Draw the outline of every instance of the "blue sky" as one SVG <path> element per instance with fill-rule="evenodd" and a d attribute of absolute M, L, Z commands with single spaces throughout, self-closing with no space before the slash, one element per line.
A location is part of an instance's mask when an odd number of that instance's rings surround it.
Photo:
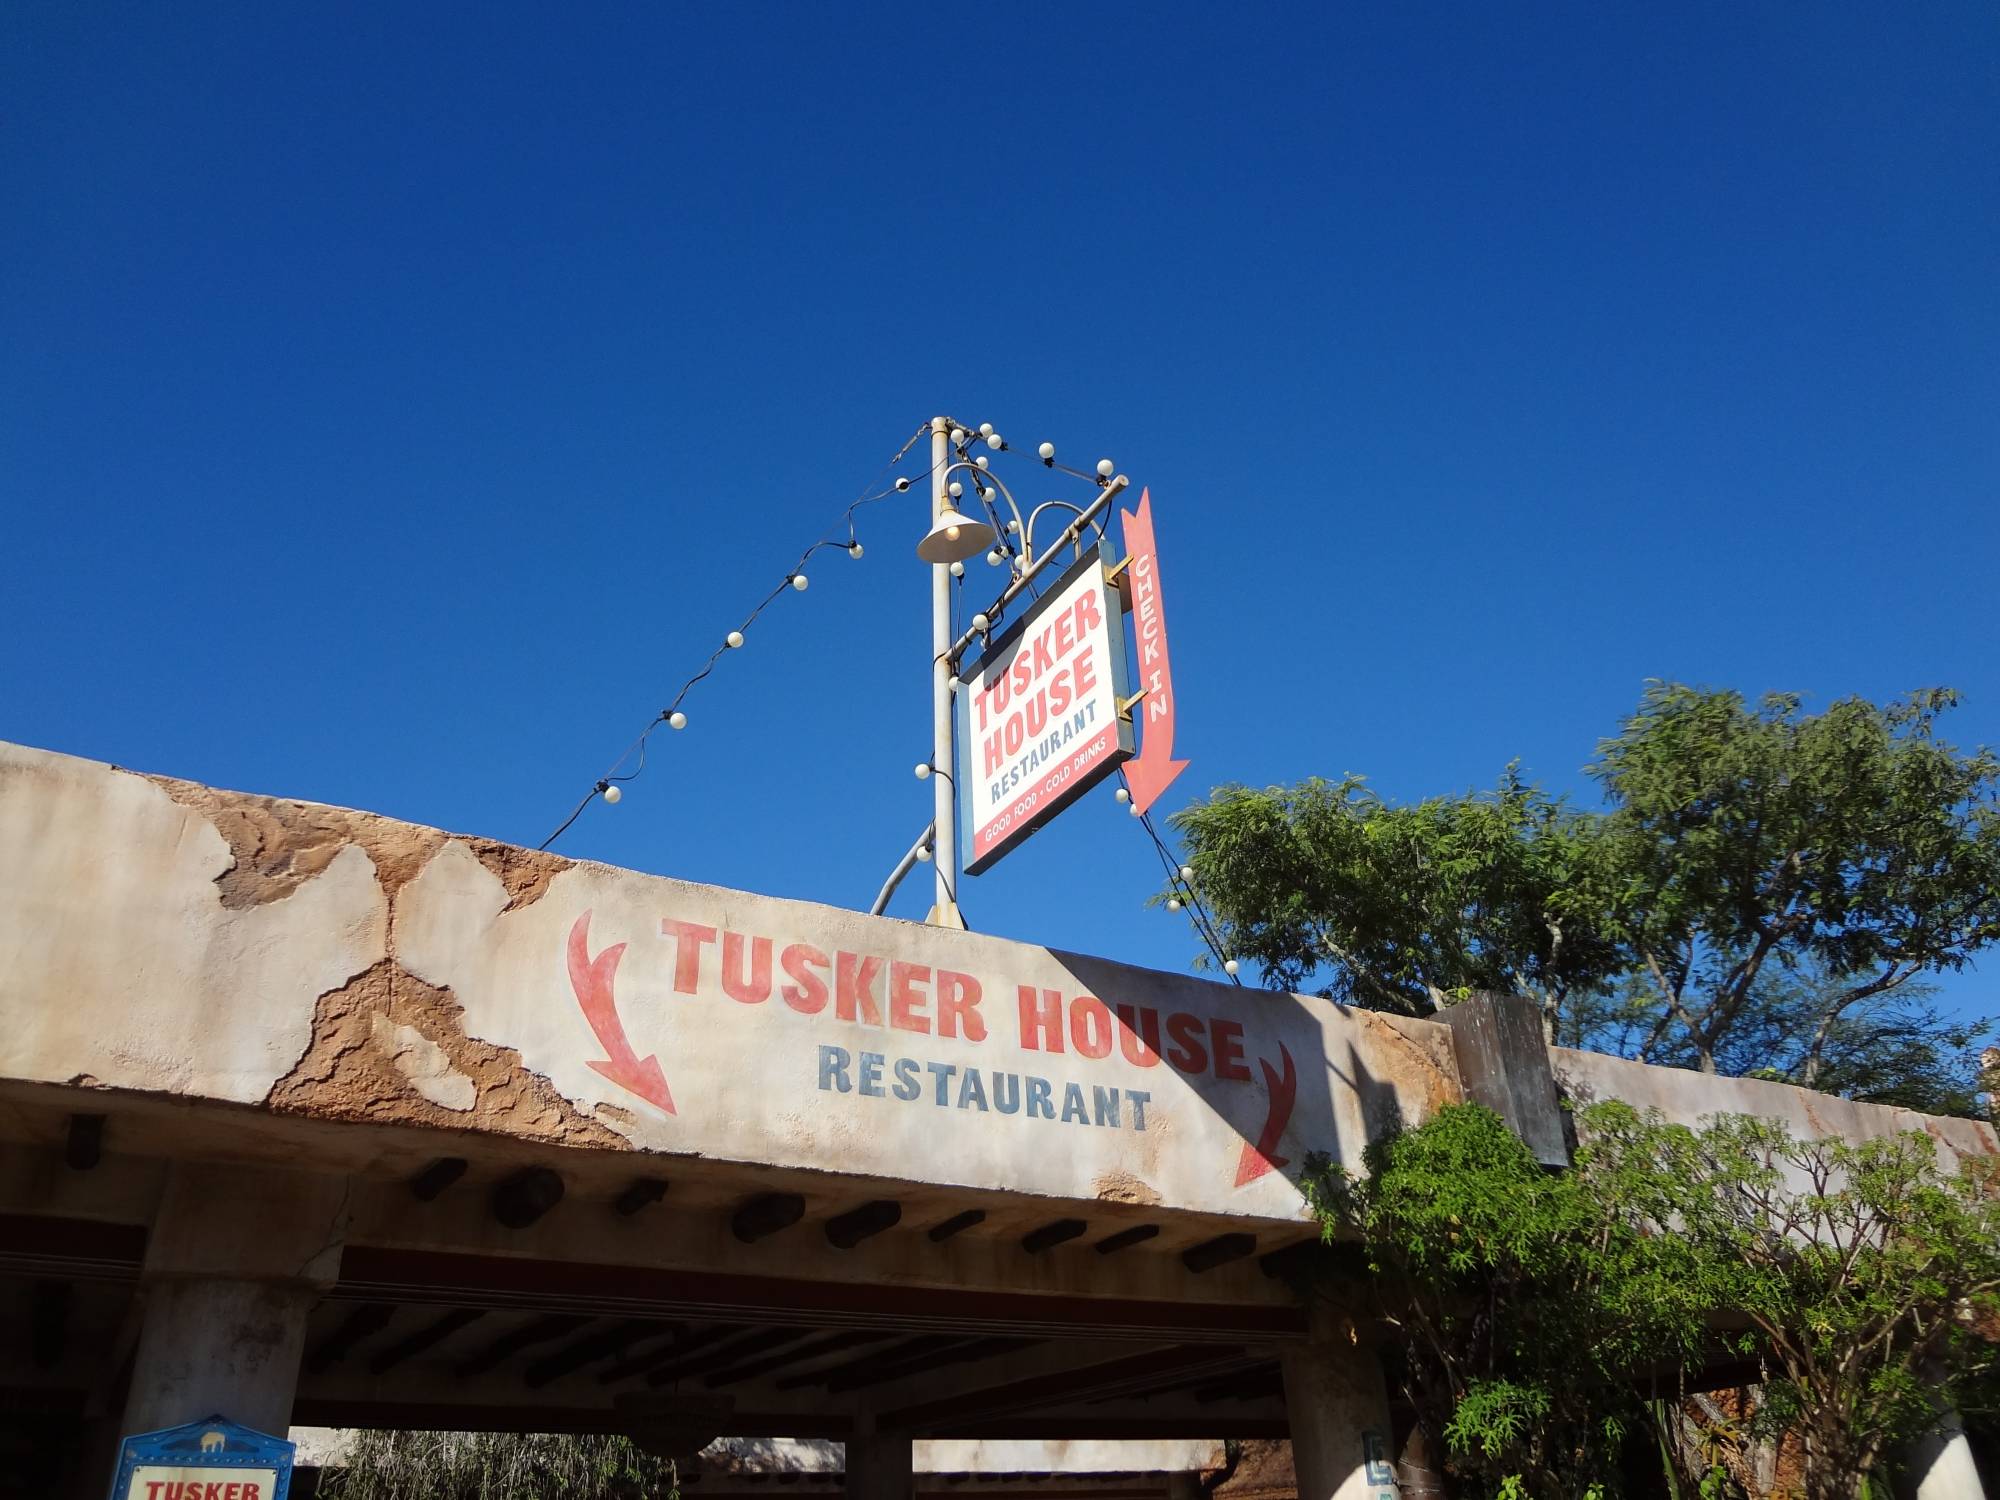
<path fill-rule="evenodd" d="M 533 843 L 926 416 L 945 410 L 1084 464 L 1106 454 L 1153 492 L 1189 769 L 1168 807 L 1214 784 L 1362 770 L 1394 797 L 1487 785 L 1507 762 L 1587 797 L 1581 766 L 1652 676 L 1832 698 L 1946 682 L 1967 693 L 1955 738 L 2000 742 L 1992 573 L 2000 529 L 2000 14 L 1990 6 L 1016 7 L 985 13 L 847 6 L 72 6 L 22 2 L 0 11 L 0 507 L 0 735 L 44 747 Z M 618 806 L 588 811 L 561 850 L 678 876 L 861 906 L 928 816 L 927 590 L 917 498 L 862 513 L 863 560 L 827 554 L 687 702 L 692 719 Z M 1144 908 L 1158 865 L 1105 788 L 961 894 L 980 928 L 1176 969 L 1195 949 L 1180 921 Z M 1952 983 L 1954 1004 L 2000 1011 L 1977 975 Z"/>

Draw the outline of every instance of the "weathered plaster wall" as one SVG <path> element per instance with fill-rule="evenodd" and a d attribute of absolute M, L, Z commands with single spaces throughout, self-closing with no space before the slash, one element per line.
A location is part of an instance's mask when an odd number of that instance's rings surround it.
<path fill-rule="evenodd" d="M 0 1076 L 154 1090 L 242 1103 L 260 1102 L 311 1041 L 313 999 L 384 957 L 388 902 L 365 850 L 343 841 L 318 851 L 310 878 L 285 879 L 283 899 L 258 903 L 235 899 L 222 885 L 241 864 L 214 820 L 148 780 L 90 762 L 0 744 Z"/>
<path fill-rule="evenodd" d="M 1291 1178 L 1314 1148 L 1354 1161 L 1369 1136 L 1459 1095 L 1448 1030 L 984 937 L 607 869 L 319 805 L 233 794 L 21 748 L 0 749 L 0 1077 L 218 1100 L 333 1120 L 465 1129 L 582 1147 L 662 1153 L 1296 1222 L 1306 1213 Z"/>
<path fill-rule="evenodd" d="M 1555 1076 L 1567 1097 L 1578 1106 L 1605 1099 L 1620 1099 L 1641 1110 L 1656 1109 L 1670 1121 L 1693 1126 L 1707 1117 L 1724 1114 L 1749 1115 L 1784 1122 L 1797 1136 L 1870 1140 L 1912 1130 L 1926 1131 L 1940 1144 L 1942 1164 L 1952 1168 L 1961 1157 L 2000 1154 L 2000 1139 L 1992 1125 L 1977 1121 L 1931 1116 L 1887 1106 L 1858 1103 L 1792 1086 L 1752 1079 L 1711 1076 L 1687 1070 L 1656 1067 L 1595 1053 L 1551 1048 Z"/>

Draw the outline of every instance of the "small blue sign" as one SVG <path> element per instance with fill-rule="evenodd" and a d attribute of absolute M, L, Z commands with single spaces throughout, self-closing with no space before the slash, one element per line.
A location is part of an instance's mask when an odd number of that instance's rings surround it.
<path fill-rule="evenodd" d="M 126 1437 L 121 1444 L 120 1461 L 110 1500 L 287 1500 L 296 1449 L 290 1441 L 260 1433 L 216 1415 L 202 1422 Z"/>

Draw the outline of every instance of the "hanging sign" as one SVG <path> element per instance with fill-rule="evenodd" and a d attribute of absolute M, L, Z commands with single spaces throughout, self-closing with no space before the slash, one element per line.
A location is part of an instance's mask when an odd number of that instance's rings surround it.
<path fill-rule="evenodd" d="M 1145 725 L 1139 757 L 1124 768 L 1135 809 L 1145 813 L 1189 762 L 1174 759 L 1175 705 L 1160 576 L 1148 491 L 1143 489 L 1137 511 L 1120 511 L 1128 557 L 1127 583 L 1137 645 L 1137 682 L 1142 694 L 1137 710 Z"/>
<path fill-rule="evenodd" d="M 120 1464 L 111 1491 L 111 1500 L 287 1500 L 296 1445 L 216 1416 L 202 1422 L 126 1437 L 121 1444 Z"/>
<path fill-rule="evenodd" d="M 1127 760 L 1135 747 L 1131 719 L 1121 710 L 1130 691 L 1122 599 L 1110 579 L 1108 547 L 1087 551 L 1021 618 L 997 636 L 965 678 L 958 699 L 960 760 L 958 789 L 965 873 L 979 874 Z"/>

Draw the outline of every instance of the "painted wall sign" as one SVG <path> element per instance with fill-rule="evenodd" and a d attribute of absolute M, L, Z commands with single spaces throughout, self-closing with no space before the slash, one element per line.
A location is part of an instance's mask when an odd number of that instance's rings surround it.
<path fill-rule="evenodd" d="M 1133 752 L 1133 730 L 1119 707 L 1129 693 L 1122 599 L 1109 582 L 1106 548 L 1086 552 L 1022 617 L 998 635 L 969 672 L 958 698 L 960 760 L 957 786 L 966 874 L 979 874 L 1106 776 Z"/>
<path fill-rule="evenodd" d="M 399 893 L 397 959 L 417 979 L 450 991 L 466 1034 L 519 1053 L 520 1064 L 574 1103 L 593 1130 L 614 1130 L 636 1147 L 708 1158 L 1082 1200 L 1110 1196 L 1238 1217 L 1301 1221 L 1309 1214 L 1292 1177 L 1312 1149 L 1356 1166 L 1363 1143 L 1390 1118 L 1422 1119 L 1452 1082 L 1449 1028 L 1279 995 L 1255 995 L 1191 975 L 1162 974 L 1002 939 L 581 864 L 523 905 L 469 849 L 450 843 Z"/>
<path fill-rule="evenodd" d="M 269 850 L 324 846 L 328 827 L 355 830 L 333 857 L 255 904 L 224 903 L 216 881 L 238 858 L 207 810 L 145 778 L 94 764 L 0 746 L 0 936 L 14 943 L 0 973 L 0 1013 L 24 1021 L 0 1035 L 0 1076 L 58 1084 L 86 1069 L 109 1087 L 200 1103 L 226 1101 L 352 1128 L 445 1131 L 829 1174 L 902 1192 L 905 1185 L 1008 1194 L 1039 1215 L 1055 1201 L 1135 1204 L 1294 1227 L 1311 1218 L 1293 1177 L 1315 1149 L 1358 1169 L 1364 1142 L 1396 1120 L 1419 1121 L 1459 1091 L 1450 1027 L 1139 968 L 1029 943 L 549 857 L 499 860 L 494 845 L 362 815 L 215 792 L 215 806 L 256 808 Z M 341 1068 L 365 1069 L 365 1091 L 321 1072 L 321 1053 L 338 1048 Z M 77 854 L 114 845 L 114 865 Z M 386 851 L 421 851 L 391 866 Z"/>
<path fill-rule="evenodd" d="M 1128 558 L 1127 581 L 1137 646 L 1137 685 L 1144 693 L 1137 710 L 1143 726 L 1138 757 L 1126 766 L 1125 774 L 1135 808 L 1146 812 L 1189 762 L 1173 758 L 1176 712 L 1158 557 L 1147 489 L 1142 491 L 1137 510 L 1120 512 Z"/>
<path fill-rule="evenodd" d="M 124 1438 L 117 1473 L 111 1491 L 111 1500 L 287 1500 L 296 1447 L 290 1441 L 263 1434 L 218 1416 L 199 1422 Z"/>

